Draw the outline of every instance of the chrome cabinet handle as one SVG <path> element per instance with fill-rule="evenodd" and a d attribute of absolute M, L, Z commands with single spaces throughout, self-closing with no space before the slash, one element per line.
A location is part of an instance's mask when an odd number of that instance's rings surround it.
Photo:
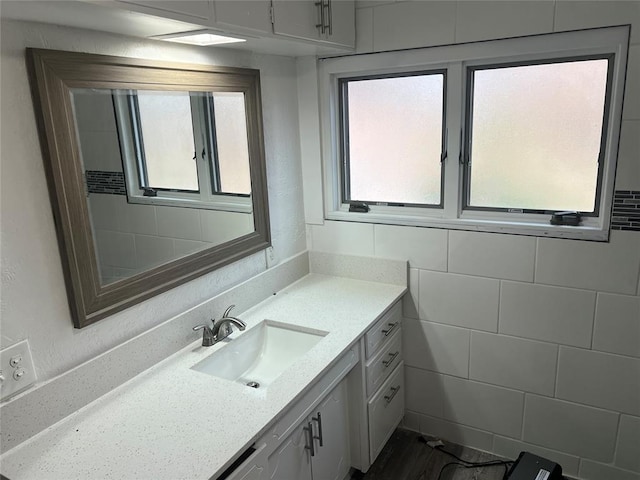
<path fill-rule="evenodd" d="M 327 0 L 328 14 L 328 33 L 331 37 L 332 33 L 332 0 Z"/>
<path fill-rule="evenodd" d="M 382 334 L 383 332 L 385 336 L 387 336 L 392 332 L 393 332 L 396 327 L 398 326 L 399 322 L 394 322 L 396 323 L 389 323 L 387 324 L 391 327 L 385 330 L 382 330 Z"/>
<path fill-rule="evenodd" d="M 316 28 L 320 28 L 321 29 L 321 33 L 324 34 L 325 32 L 326 25 L 325 24 L 325 12 L 324 0 L 320 0 L 320 1 L 313 3 L 320 8 L 320 23 L 316 24 Z"/>
<path fill-rule="evenodd" d="M 394 353 L 390 353 L 388 354 L 392 357 L 391 358 L 387 360 L 383 360 L 382 362 L 386 368 L 390 366 L 399 354 L 401 352 L 397 351 Z"/>
<path fill-rule="evenodd" d="M 311 457 L 315 456 L 314 441 L 313 431 L 312 424 L 311 422 L 308 422 L 307 427 L 304 427 L 303 430 L 308 433 L 308 438 L 310 446 L 309 444 L 305 445 L 305 449 L 310 450 L 310 453 Z"/>
<path fill-rule="evenodd" d="M 312 417 L 312 420 L 317 422 L 318 426 L 318 436 L 313 436 L 314 439 L 318 439 L 319 441 L 319 446 L 322 447 L 323 445 L 323 440 L 322 425 L 321 414 L 322 413 L 318 412 L 316 417 Z"/>
<path fill-rule="evenodd" d="M 391 402 L 396 395 L 397 393 L 400 389 L 400 385 L 396 386 L 398 387 L 391 387 L 391 394 L 389 395 L 384 396 L 385 399 L 388 405 Z"/>

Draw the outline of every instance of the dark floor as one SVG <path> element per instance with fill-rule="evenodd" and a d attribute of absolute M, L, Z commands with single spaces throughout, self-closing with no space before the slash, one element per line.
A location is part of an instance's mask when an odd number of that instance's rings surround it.
<path fill-rule="evenodd" d="M 403 429 L 397 429 L 389 440 L 385 447 L 367 473 L 356 472 L 352 477 L 353 480 L 502 480 L 505 473 L 505 466 L 476 467 L 465 469 L 453 465 L 446 468 L 439 478 L 440 471 L 446 464 L 457 460 L 437 449 L 430 448 L 426 443 L 419 441 L 421 434 Z M 474 462 L 483 462 L 502 459 L 493 455 L 444 441 L 444 450 L 455 454 L 464 460 Z M 427 438 L 432 441 L 432 436 Z"/>

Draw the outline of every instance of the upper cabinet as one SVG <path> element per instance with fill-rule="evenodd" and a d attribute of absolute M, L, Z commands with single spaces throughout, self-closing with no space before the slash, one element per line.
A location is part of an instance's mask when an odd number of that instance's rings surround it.
<path fill-rule="evenodd" d="M 125 8 L 130 8 L 139 12 L 179 20 L 210 25 L 214 22 L 213 15 L 212 2 L 203 0 L 168 0 L 164 1 L 150 0 L 116 0 Z"/>
<path fill-rule="evenodd" d="M 238 31 L 248 30 L 252 32 L 271 34 L 272 30 L 271 2 L 267 0 L 222 0 L 213 2 L 213 6 L 216 26 L 227 27 L 231 30 Z"/>
<path fill-rule="evenodd" d="M 308 40 L 353 48 L 355 44 L 355 6 L 353 1 L 317 0 L 273 0 L 272 4 L 273 12 L 273 30 L 275 34 L 299 39 Z"/>

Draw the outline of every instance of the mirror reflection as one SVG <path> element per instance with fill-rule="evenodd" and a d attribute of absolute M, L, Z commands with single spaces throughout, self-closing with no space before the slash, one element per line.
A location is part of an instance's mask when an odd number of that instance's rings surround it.
<path fill-rule="evenodd" d="M 160 265 L 232 240 L 255 231 L 252 207 L 246 108 L 244 92 L 205 92 L 74 88 L 71 92 L 75 123 L 86 189 L 87 202 L 101 284 L 105 285 L 140 273 Z"/>

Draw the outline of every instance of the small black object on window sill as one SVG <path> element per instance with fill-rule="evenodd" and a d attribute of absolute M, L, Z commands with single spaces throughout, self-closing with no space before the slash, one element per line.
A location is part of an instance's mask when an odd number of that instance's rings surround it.
<path fill-rule="evenodd" d="M 553 225 L 563 225 L 576 226 L 580 225 L 582 217 L 580 213 L 573 211 L 565 211 L 563 212 L 557 212 L 553 213 L 550 222 Z"/>
<path fill-rule="evenodd" d="M 145 187 L 144 186 L 143 191 L 144 189 L 143 196 L 148 197 L 155 197 L 157 196 L 157 192 L 155 189 L 147 187 Z"/>
<path fill-rule="evenodd" d="M 353 212 L 366 213 L 370 211 L 369 207 L 366 203 L 362 202 L 355 202 L 350 204 L 349 208 L 349 212 Z"/>

